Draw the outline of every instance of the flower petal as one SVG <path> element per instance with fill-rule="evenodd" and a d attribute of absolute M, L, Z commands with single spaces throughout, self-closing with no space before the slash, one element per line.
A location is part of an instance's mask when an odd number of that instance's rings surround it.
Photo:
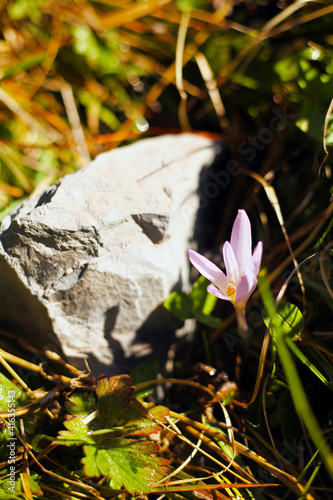
<path fill-rule="evenodd" d="M 245 274 L 252 273 L 256 276 L 258 275 L 260 269 L 262 257 L 263 249 L 263 244 L 260 240 L 255 248 L 252 256 L 248 263 L 247 267 L 246 268 Z"/>
<path fill-rule="evenodd" d="M 238 210 L 238 214 L 233 225 L 230 243 L 233 249 L 239 268 L 239 275 L 242 276 L 245 272 L 249 260 L 250 260 L 252 253 L 252 246 L 251 225 L 248 216 L 244 210 Z"/>
<path fill-rule="evenodd" d="M 211 284 L 211 285 L 208 286 L 207 289 L 208 292 L 214 295 L 220 299 L 231 301 L 231 298 L 224 295 L 218 288 Z"/>
<path fill-rule="evenodd" d="M 231 245 L 228 241 L 226 241 L 223 246 L 223 257 L 226 269 L 227 276 L 228 280 L 227 287 L 227 289 L 230 284 L 230 281 L 234 281 L 233 282 L 236 286 L 240 276 L 238 267 L 238 263 L 235 256 L 233 249 Z"/>
<path fill-rule="evenodd" d="M 240 306 L 245 307 L 247 301 L 249 297 L 253 292 L 255 289 L 257 285 L 257 280 L 256 276 L 252 273 L 248 273 L 243 276 L 242 277 L 238 285 L 236 293 L 236 304 Z"/>
<path fill-rule="evenodd" d="M 223 272 L 213 263 L 209 260 L 195 251 L 190 249 L 188 253 L 189 258 L 193 266 L 205 277 L 213 283 L 219 288 L 226 289 L 227 287 L 227 278 Z"/>

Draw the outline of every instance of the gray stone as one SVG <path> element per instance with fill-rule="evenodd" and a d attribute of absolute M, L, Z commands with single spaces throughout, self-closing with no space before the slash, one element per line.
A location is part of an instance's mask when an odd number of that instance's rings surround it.
<path fill-rule="evenodd" d="M 187 284 L 189 267 L 186 250 L 191 237 L 199 203 L 197 192 L 201 170 L 212 163 L 216 155 L 216 144 L 209 139 L 188 134 L 144 140 L 100 155 L 91 163 L 73 174 L 66 176 L 37 198 L 29 198 L 12 214 L 4 219 L 0 228 L 0 321 L 8 328 L 26 336 L 38 348 L 58 344 L 63 353 L 72 363 L 82 367 L 85 356 L 93 370 L 112 366 L 114 370 L 121 369 L 147 355 L 166 355 L 174 327 L 171 317 L 160 305 L 172 290 Z"/>

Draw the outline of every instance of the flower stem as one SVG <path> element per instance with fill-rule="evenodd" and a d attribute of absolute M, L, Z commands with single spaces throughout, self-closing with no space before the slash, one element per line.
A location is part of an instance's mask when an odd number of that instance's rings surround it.
<path fill-rule="evenodd" d="M 245 307 L 244 308 L 235 306 L 235 309 L 236 313 L 236 317 L 238 325 L 238 331 L 240 335 L 242 338 L 246 338 L 248 333 L 248 326 L 246 318 Z"/>

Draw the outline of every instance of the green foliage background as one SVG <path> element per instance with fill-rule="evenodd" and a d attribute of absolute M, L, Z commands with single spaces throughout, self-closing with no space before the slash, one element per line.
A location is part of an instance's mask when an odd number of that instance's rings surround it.
<path fill-rule="evenodd" d="M 63 175 L 81 166 L 102 151 L 147 134 L 154 135 L 169 131 L 178 131 L 186 124 L 195 130 L 215 133 L 233 144 L 268 124 L 273 109 L 287 109 L 294 116 L 293 123 L 304 135 L 294 132 L 294 144 L 310 141 L 315 152 L 323 138 L 325 117 L 332 95 L 333 61 L 332 9 L 331 2 L 279 1 L 214 2 L 189 0 L 176 2 L 166 0 L 122 2 L 118 0 L 88 1 L 16 0 L 1 2 L 0 77 L 0 211 L 8 211 L 24 196 L 36 194 Z M 184 88 L 187 95 L 187 120 L 183 109 L 179 111 L 180 99 L 176 84 L 175 57 L 182 59 Z M 177 47 L 180 29 L 188 22 L 185 44 Z M 209 92 L 213 86 L 221 102 L 212 101 Z M 327 132 L 327 142 L 332 142 L 330 121 Z M 316 168 L 324 155 L 319 150 Z M 198 55 L 206 62 L 206 71 L 200 63 Z"/>

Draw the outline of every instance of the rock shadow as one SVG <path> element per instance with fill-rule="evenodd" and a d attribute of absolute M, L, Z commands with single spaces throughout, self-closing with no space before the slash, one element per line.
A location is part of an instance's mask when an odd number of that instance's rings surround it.
<path fill-rule="evenodd" d="M 118 341 L 112 337 L 112 332 L 115 326 L 118 314 L 119 314 L 119 306 L 117 305 L 108 309 L 105 314 L 104 331 L 104 336 L 108 343 L 109 347 L 113 354 L 114 358 L 117 362 L 114 364 L 121 366 L 125 364 L 125 356 L 124 351 L 119 341 Z"/>
<path fill-rule="evenodd" d="M 228 164 L 230 165 L 230 153 L 226 143 L 219 141 L 216 145 L 217 154 L 212 164 L 202 169 L 200 176 L 197 192 L 200 200 L 200 205 L 198 210 L 194 229 L 193 240 L 197 242 L 198 252 L 203 253 L 216 247 L 216 235 L 218 234 L 221 217 L 222 212 L 227 203 L 230 192 L 231 186 L 235 181 L 236 169 L 227 168 Z"/>

